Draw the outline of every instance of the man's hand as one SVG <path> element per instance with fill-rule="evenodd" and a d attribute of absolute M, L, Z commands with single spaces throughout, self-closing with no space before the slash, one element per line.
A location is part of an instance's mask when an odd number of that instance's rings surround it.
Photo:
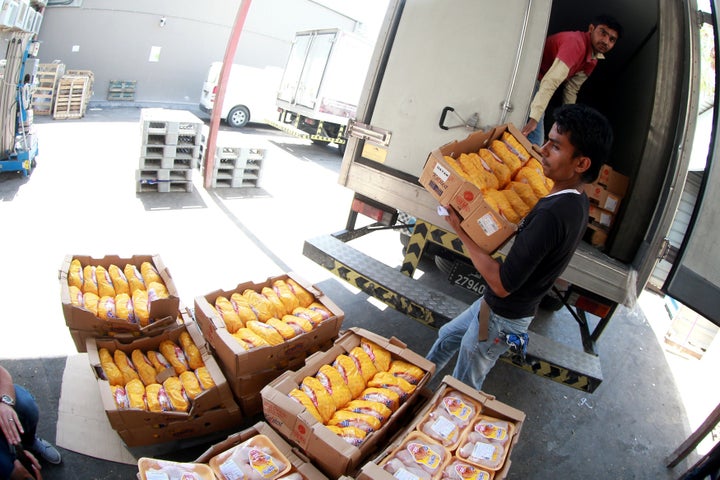
<path fill-rule="evenodd" d="M 27 466 L 28 462 L 30 469 L 26 468 L 19 459 L 14 461 L 14 469 L 11 475 L 11 480 L 24 480 L 29 479 L 42 480 L 42 476 L 40 472 L 41 468 L 40 464 L 36 457 L 31 453 L 23 449 L 21 455 L 24 455 L 26 458 L 24 462 Z"/>
<path fill-rule="evenodd" d="M 537 128 L 538 122 L 533 119 L 531 117 L 521 131 L 523 135 L 527 136 Z"/>
<path fill-rule="evenodd" d="M 20 436 L 24 431 L 16 412 L 11 406 L 2 403 L 0 406 L 0 427 L 9 445 L 20 443 L 21 439 Z"/>

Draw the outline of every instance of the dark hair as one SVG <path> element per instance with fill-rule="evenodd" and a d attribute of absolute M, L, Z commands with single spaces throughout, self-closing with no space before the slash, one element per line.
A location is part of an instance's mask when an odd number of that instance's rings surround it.
<path fill-rule="evenodd" d="M 561 134 L 566 134 L 571 144 L 576 149 L 576 155 L 584 155 L 591 159 L 591 167 L 580 176 L 584 182 L 589 183 L 595 181 L 603 164 L 607 161 L 613 141 L 613 132 L 609 122 L 606 117 L 596 110 L 586 105 L 580 104 L 568 104 L 560 106 L 554 112 L 554 119 L 557 131 Z"/>
<path fill-rule="evenodd" d="M 590 24 L 596 27 L 599 25 L 605 25 L 611 29 L 616 31 L 618 35 L 618 39 L 623 36 L 623 28 L 619 21 L 612 16 L 603 14 L 598 16 L 594 17 Z"/>

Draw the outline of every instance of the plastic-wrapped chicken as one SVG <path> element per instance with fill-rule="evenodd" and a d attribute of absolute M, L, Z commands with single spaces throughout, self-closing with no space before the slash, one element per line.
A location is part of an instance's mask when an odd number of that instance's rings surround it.
<path fill-rule="evenodd" d="M 393 477 L 405 479 L 406 478 L 416 480 L 431 480 L 434 476 L 416 466 L 407 465 L 397 458 L 391 458 L 383 465 L 383 469 L 390 473 Z"/>
<path fill-rule="evenodd" d="M 365 351 L 362 347 L 358 346 L 352 349 L 348 354 L 348 355 L 355 363 L 366 384 L 378 371 L 369 355 Z"/>
<path fill-rule="evenodd" d="M 252 331 L 265 340 L 268 344 L 273 345 L 279 345 L 283 343 L 284 339 L 282 335 L 271 325 L 263 322 L 257 321 L 249 321 L 246 326 Z"/>
<path fill-rule="evenodd" d="M 506 446 L 514 431 L 514 425 L 506 421 L 491 417 L 483 416 L 473 425 L 472 434 L 478 434 L 488 441 L 501 444 Z"/>
<path fill-rule="evenodd" d="M 523 182 L 513 181 L 508 185 L 508 188 L 512 189 L 531 210 L 534 207 L 538 200 L 538 198 L 535 194 L 532 188 L 529 184 Z"/>
<path fill-rule="evenodd" d="M 69 294 L 70 300 L 72 305 L 78 307 L 84 307 L 83 296 L 81 289 L 76 286 L 72 285 L 69 288 Z"/>
<path fill-rule="evenodd" d="M 114 364 L 115 363 L 122 374 L 124 378 L 124 383 L 127 384 L 130 380 L 137 379 L 139 380 L 139 376 L 133 366 L 130 360 L 126 354 L 122 350 L 116 349 L 113 353 Z"/>
<path fill-rule="evenodd" d="M 485 480 L 490 480 L 492 477 L 491 473 L 480 468 L 458 459 L 455 459 L 444 468 L 441 479 L 452 479 Z"/>
<path fill-rule="evenodd" d="M 265 297 L 273 306 L 274 310 L 273 317 L 278 318 L 282 318 L 283 315 L 289 313 L 286 308 L 284 304 L 280 299 L 275 290 L 270 287 L 263 287 L 261 290 L 261 295 Z"/>
<path fill-rule="evenodd" d="M 298 299 L 301 307 L 307 307 L 311 305 L 315 300 L 314 295 L 308 291 L 297 282 L 291 278 L 287 278 L 286 283 L 292 292 Z"/>
<path fill-rule="evenodd" d="M 107 296 L 114 297 L 116 293 L 115 289 L 108 271 L 101 264 L 95 268 L 96 275 L 96 279 L 98 286 L 98 294 L 100 297 Z"/>
<path fill-rule="evenodd" d="M 418 432 L 412 432 L 406 438 L 402 445 L 387 457 L 388 462 L 393 459 L 397 459 L 403 464 L 405 468 L 415 468 L 419 469 L 432 477 L 440 473 L 450 457 L 450 452 L 438 443 Z"/>
<path fill-rule="evenodd" d="M 126 382 L 122 373 L 115 363 L 112 356 L 106 348 L 100 348 L 98 351 L 101 366 L 106 378 L 111 385 L 116 386 L 124 386 Z"/>
<path fill-rule="evenodd" d="M 68 272 L 68 285 L 76 287 L 82 291 L 83 283 L 83 268 L 80 261 L 77 259 L 73 259 L 70 264 Z"/>
<path fill-rule="evenodd" d="M 292 311 L 292 315 L 300 317 L 305 319 L 309 321 L 312 325 L 314 327 L 318 326 L 324 319 L 322 314 L 318 311 L 303 307 L 297 307 Z"/>
<path fill-rule="evenodd" d="M 492 470 L 497 470 L 502 466 L 505 456 L 505 450 L 502 445 L 489 442 L 478 434 L 473 435 L 472 432 L 468 437 L 456 451 L 456 455 L 460 458 L 470 463 Z"/>
<path fill-rule="evenodd" d="M 228 332 L 232 334 L 236 332 L 241 328 L 245 327 L 245 322 L 241 319 L 230 300 L 222 296 L 218 296 L 215 300 L 215 308 L 225 325 Z"/>
<path fill-rule="evenodd" d="M 133 409 L 147 410 L 145 387 L 140 379 L 133 379 L 126 384 L 125 388 L 129 403 L 129 407 Z"/>
<path fill-rule="evenodd" d="M 204 391 L 215 386 L 215 383 L 207 367 L 203 366 L 195 370 L 195 374 L 197 377 L 200 385 Z"/>
<path fill-rule="evenodd" d="M 368 354 L 379 372 L 387 372 L 391 361 L 391 356 L 390 352 L 371 341 L 365 338 L 361 338 L 360 345 L 364 351 Z"/>
<path fill-rule="evenodd" d="M 131 359 L 138 374 L 144 385 L 146 386 L 157 382 L 156 378 L 157 372 L 145 354 L 139 349 L 134 349 L 131 353 Z"/>
<path fill-rule="evenodd" d="M 200 351 L 187 331 L 184 331 L 180 333 L 178 341 L 185 355 L 190 369 L 195 370 L 205 365 Z"/>
<path fill-rule="evenodd" d="M 130 295 L 131 293 L 127 279 L 123 271 L 115 264 L 111 264 L 108 268 L 108 273 L 111 279 L 116 295 L 121 294 L 126 294 Z"/>
<path fill-rule="evenodd" d="M 329 365 L 322 365 L 319 370 L 316 377 L 325 388 L 333 400 L 336 409 L 342 409 L 352 398 L 352 394 L 349 388 L 338 371 L 338 370 Z"/>
<path fill-rule="evenodd" d="M 327 320 L 335 315 L 326 307 L 321 303 L 316 301 L 313 302 L 307 307 L 308 309 L 318 313 L 322 316 L 323 320 Z"/>
<path fill-rule="evenodd" d="M 97 316 L 98 310 L 98 305 L 100 298 L 95 293 L 89 292 L 85 292 L 83 295 L 83 307 L 92 313 Z"/>
<path fill-rule="evenodd" d="M 273 290 L 274 290 L 279 298 L 283 303 L 287 312 L 292 312 L 296 308 L 301 306 L 299 298 L 295 295 L 287 283 L 281 279 L 273 281 L 272 286 Z"/>
<path fill-rule="evenodd" d="M 245 327 L 246 328 L 241 328 L 236 332 L 232 334 L 232 335 L 245 350 L 250 350 L 261 347 L 270 345 L 269 343 L 250 329 Z"/>
<path fill-rule="evenodd" d="M 187 412 L 189 408 L 189 400 L 180 380 L 177 376 L 173 376 L 167 378 L 163 383 L 163 387 L 172 405 L 174 411 L 178 411 Z"/>
<path fill-rule="evenodd" d="M 508 184 L 512 177 L 512 173 L 509 167 L 502 162 L 498 157 L 487 148 L 481 148 L 478 152 L 481 158 L 490 168 L 498 180 L 498 189 L 502 189 Z"/>
<path fill-rule="evenodd" d="M 233 307 L 234 308 L 243 324 L 245 324 L 249 321 L 254 320 L 260 320 L 257 311 L 252 307 L 247 298 L 240 293 L 235 292 L 231 296 L 230 301 Z"/>
<path fill-rule="evenodd" d="M 357 413 L 345 410 L 337 410 L 327 422 L 327 425 L 342 427 L 348 427 L 350 426 L 358 428 L 368 433 L 379 430 L 382 425 L 379 419 L 372 415 L 361 413 Z"/>
<path fill-rule="evenodd" d="M 400 404 L 400 396 L 392 390 L 386 388 L 368 387 L 359 395 L 358 399 L 380 402 L 385 405 L 391 410 L 393 411 L 397 410 Z"/>
<path fill-rule="evenodd" d="M 182 349 L 177 344 L 170 340 L 162 340 L 159 345 L 159 350 L 167 361 L 172 365 L 177 375 L 178 375 L 185 371 L 189 368 L 188 362 Z"/>
<path fill-rule="evenodd" d="M 351 392 L 353 398 L 357 398 L 366 387 L 366 383 L 359 371 L 354 360 L 347 355 L 342 354 L 335 358 L 337 359 L 333 362 L 332 366 L 338 370 Z"/>
<path fill-rule="evenodd" d="M 194 372 L 190 371 L 185 371 L 178 376 L 182 384 L 183 388 L 190 400 L 194 400 L 203 390 L 199 382 L 197 377 Z"/>
<path fill-rule="evenodd" d="M 382 423 L 386 422 L 392 414 L 392 411 L 384 404 L 379 402 L 359 399 L 361 400 L 356 399 L 349 402 L 343 409 L 344 410 L 356 413 L 360 413 L 374 416 Z"/>
<path fill-rule="evenodd" d="M 457 391 L 450 391 L 440 399 L 438 407 L 448 414 L 451 420 L 461 428 L 465 428 L 475 417 L 478 412 L 483 408 Z"/>
<path fill-rule="evenodd" d="M 144 327 L 150 325 L 148 293 L 144 290 L 136 289 L 132 295 L 132 300 L 135 316 L 140 326 Z"/>
<path fill-rule="evenodd" d="M 298 389 L 292 389 L 287 395 L 305 407 L 308 412 L 320 423 L 325 423 L 322 416 L 315 405 L 305 391 Z"/>
<path fill-rule="evenodd" d="M 151 262 L 146 261 L 141 263 L 140 270 L 141 275 L 147 288 L 151 282 L 157 282 L 165 285 L 157 270 Z"/>
<path fill-rule="evenodd" d="M 452 421 L 449 414 L 441 408 L 437 408 L 428 413 L 419 426 L 420 431 L 429 437 L 440 442 L 444 447 L 453 448 L 459 442 L 461 431 L 458 425 Z"/>
<path fill-rule="evenodd" d="M 158 374 L 163 372 L 167 369 L 173 367 L 162 354 L 156 351 L 147 351 L 146 355 L 148 359 Z"/>
<path fill-rule="evenodd" d="M 523 145 L 519 142 L 517 138 L 513 136 L 510 132 L 506 131 L 501 134 L 501 140 L 506 143 L 511 150 L 517 155 L 519 156 L 522 162 L 526 162 L 531 156 L 531 155 Z"/>
<path fill-rule="evenodd" d="M 336 408 L 335 403 L 330 395 L 322 384 L 317 378 L 308 376 L 303 379 L 300 386 L 301 390 L 306 393 L 319 413 L 325 425 L 335 412 Z"/>
<path fill-rule="evenodd" d="M 251 289 L 247 289 L 243 291 L 242 296 L 245 297 L 260 321 L 264 322 L 273 317 L 274 315 L 274 307 L 270 301 L 259 293 Z"/>
<path fill-rule="evenodd" d="M 413 385 L 418 385 L 425 375 L 425 372 L 420 368 L 408 362 L 401 360 L 393 360 L 390 365 L 388 372 L 396 376 L 398 376 L 406 380 Z"/>
<path fill-rule="evenodd" d="M 514 152 L 510 149 L 506 143 L 501 140 L 492 140 L 488 148 L 509 168 L 511 175 L 523 166 L 524 161 Z"/>
<path fill-rule="evenodd" d="M 134 313 L 134 309 L 131 297 L 126 293 L 121 293 L 115 296 L 115 306 L 116 314 L 117 318 L 123 320 L 127 321 L 131 323 L 137 323 L 137 321 Z"/>
<path fill-rule="evenodd" d="M 292 326 L 282 321 L 277 318 L 270 318 L 266 323 L 266 324 L 275 328 L 282 337 L 286 340 L 293 338 L 298 335 L 298 331 Z"/>
<path fill-rule="evenodd" d="M 521 219 L 527 215 L 531 209 L 522 199 L 512 188 L 507 188 L 501 191 L 501 192 L 505 197 L 508 202 L 511 206 L 514 211 L 518 214 Z"/>
<path fill-rule="evenodd" d="M 215 476 L 211 467 L 207 465 L 198 463 L 186 463 L 143 457 L 138 460 L 140 480 L 215 480 Z"/>
<path fill-rule="evenodd" d="M 128 282 L 131 296 L 137 290 L 146 290 L 145 282 L 139 269 L 135 265 L 131 264 L 126 264 L 123 271 Z"/>
<path fill-rule="evenodd" d="M 114 402 L 118 409 L 125 409 L 129 408 L 129 400 L 126 392 L 124 386 L 114 385 L 110 385 L 111 392 Z"/>
<path fill-rule="evenodd" d="M 367 432 L 364 430 L 353 426 L 341 427 L 333 425 L 328 425 L 327 428 L 334 433 L 347 442 L 354 446 L 359 447 L 367 436 Z"/>
<path fill-rule="evenodd" d="M 314 328 L 311 322 L 305 318 L 293 315 L 286 315 L 282 317 L 282 322 L 293 328 L 297 335 L 309 332 Z"/>
<path fill-rule="evenodd" d="M 151 282 L 147 284 L 148 303 L 160 299 L 164 299 L 169 297 L 169 293 L 166 287 L 163 283 L 159 282 Z"/>
<path fill-rule="evenodd" d="M 157 383 L 152 383 L 145 386 L 146 398 L 147 405 L 148 411 L 153 412 L 160 412 L 165 411 L 162 403 L 161 402 L 161 391 L 163 387 Z M 163 390 L 162 394 L 167 398 Z"/>
<path fill-rule="evenodd" d="M 289 461 L 277 448 L 267 436 L 259 434 L 236 446 L 211 458 L 208 462 L 216 477 L 222 480 L 274 480 L 288 472 L 292 466 Z"/>
<path fill-rule="evenodd" d="M 483 197 L 487 204 L 495 211 L 504 217 L 510 222 L 516 224 L 521 220 L 520 215 L 515 211 L 510 203 L 502 192 L 497 190 L 487 190 L 483 193 Z"/>
<path fill-rule="evenodd" d="M 98 290 L 98 286 L 96 276 L 96 267 L 94 266 L 88 265 L 83 267 L 83 282 L 82 289 L 83 293 L 93 293 L 97 295 L 99 294 Z"/>
<path fill-rule="evenodd" d="M 99 299 L 97 307 L 97 317 L 104 320 L 113 320 L 117 319 L 116 309 L 115 302 L 115 298 L 110 296 L 104 296 Z"/>
<path fill-rule="evenodd" d="M 404 401 L 407 397 L 413 393 L 416 387 L 406 380 L 400 377 L 395 376 L 388 372 L 378 372 L 367 384 L 368 387 L 387 388 L 396 392 L 400 396 L 400 400 Z"/>

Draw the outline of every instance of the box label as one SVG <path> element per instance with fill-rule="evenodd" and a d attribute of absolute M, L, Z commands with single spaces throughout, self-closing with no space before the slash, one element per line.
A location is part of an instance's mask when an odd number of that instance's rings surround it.
<path fill-rule="evenodd" d="M 603 207 L 605 209 L 613 212 L 617 209 L 618 205 L 618 200 L 612 196 L 608 195 Z"/>
<path fill-rule="evenodd" d="M 492 213 L 488 212 L 477 219 L 477 222 L 480 227 L 487 236 L 491 236 L 500 230 L 500 226 L 497 220 Z"/>
<path fill-rule="evenodd" d="M 450 171 L 440 164 L 436 163 L 435 167 L 433 169 L 433 173 L 443 182 L 447 182 L 447 181 L 450 176 Z"/>

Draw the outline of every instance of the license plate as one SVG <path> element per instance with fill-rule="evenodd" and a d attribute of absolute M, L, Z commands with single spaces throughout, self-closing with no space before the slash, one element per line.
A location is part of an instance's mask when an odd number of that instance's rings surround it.
<path fill-rule="evenodd" d="M 473 292 L 480 296 L 483 295 L 486 286 L 483 277 L 473 268 L 462 262 L 455 262 L 448 278 L 452 284 Z"/>

